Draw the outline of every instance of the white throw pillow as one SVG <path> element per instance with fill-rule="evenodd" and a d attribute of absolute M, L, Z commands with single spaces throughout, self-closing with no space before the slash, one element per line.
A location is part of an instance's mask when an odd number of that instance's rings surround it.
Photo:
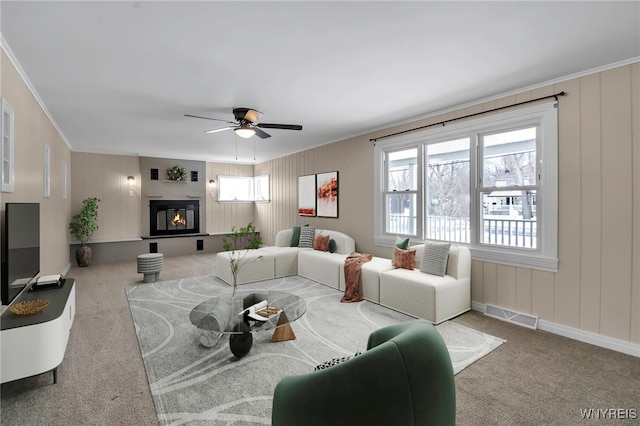
<path fill-rule="evenodd" d="M 422 272 L 440 276 L 445 276 L 451 243 L 442 243 L 426 242 L 424 248 L 423 255 L 420 266 L 420 271 Z"/>

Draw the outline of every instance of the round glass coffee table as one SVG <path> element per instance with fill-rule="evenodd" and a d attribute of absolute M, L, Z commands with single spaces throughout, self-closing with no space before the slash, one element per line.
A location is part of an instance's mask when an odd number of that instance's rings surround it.
<path fill-rule="evenodd" d="M 253 291 L 237 290 L 235 296 L 229 291 L 200 303 L 190 312 L 190 321 L 201 331 L 200 342 L 207 347 L 214 347 L 224 335 L 228 335 L 230 349 L 235 356 L 240 358 L 248 354 L 251 349 L 253 340 L 252 332 L 268 330 L 275 330 L 271 341 L 275 342 L 295 339 L 295 335 L 292 330 L 290 324 L 300 318 L 306 312 L 307 306 L 305 301 L 296 295 L 282 291 L 274 290 L 259 290 Z"/>

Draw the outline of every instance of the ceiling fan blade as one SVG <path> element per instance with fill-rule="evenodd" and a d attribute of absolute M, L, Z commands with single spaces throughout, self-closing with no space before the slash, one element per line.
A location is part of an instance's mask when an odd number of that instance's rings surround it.
<path fill-rule="evenodd" d="M 226 128 L 222 128 L 205 131 L 204 133 L 209 134 L 210 134 L 214 133 L 229 130 L 233 128 L 231 127 L 224 127 Z"/>
<path fill-rule="evenodd" d="M 230 121 L 221 119 L 206 117 L 187 114 L 183 115 L 186 117 L 187 117 L 203 119 L 225 122 L 229 124 L 235 124 L 237 123 Z"/>
<path fill-rule="evenodd" d="M 271 135 L 258 128 L 254 126 L 253 128 L 255 131 L 257 136 L 263 139 L 270 138 L 271 136 Z"/>
<path fill-rule="evenodd" d="M 283 124 L 267 123 L 259 123 L 254 126 L 256 126 L 262 128 L 280 129 L 291 130 L 301 130 L 304 128 L 300 125 Z"/>

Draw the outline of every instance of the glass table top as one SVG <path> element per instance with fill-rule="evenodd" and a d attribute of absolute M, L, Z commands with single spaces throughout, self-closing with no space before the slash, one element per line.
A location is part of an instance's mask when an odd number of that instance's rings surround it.
<path fill-rule="evenodd" d="M 291 323 L 297 320 L 306 312 L 307 306 L 305 301 L 297 295 L 277 290 L 259 290 L 251 291 L 238 289 L 234 297 L 231 290 L 226 291 L 220 295 L 207 300 L 196 306 L 190 313 L 190 322 L 199 329 L 224 334 L 239 334 L 263 330 L 271 330 Z M 268 317 L 264 317 L 258 314 L 248 315 L 249 308 L 259 303 L 275 309 L 271 311 L 272 315 Z"/>

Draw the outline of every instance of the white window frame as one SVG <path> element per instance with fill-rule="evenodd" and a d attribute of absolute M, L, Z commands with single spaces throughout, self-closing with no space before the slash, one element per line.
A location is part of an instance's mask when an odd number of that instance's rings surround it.
<path fill-rule="evenodd" d="M 253 179 L 254 181 L 254 201 L 257 203 L 266 203 L 270 202 L 270 178 L 268 174 L 266 175 L 255 176 Z M 262 196 L 266 193 L 266 197 Z"/>
<path fill-rule="evenodd" d="M 0 149 L 0 169 L 1 191 L 10 193 L 14 192 L 14 181 L 15 177 L 14 158 L 15 140 L 14 142 L 15 113 L 10 104 L 4 99 L 2 99 L 1 109 L 2 109 L 0 121 L 0 134 L 2 138 Z M 8 126 L 5 126 L 5 115 L 8 119 Z"/>
<path fill-rule="evenodd" d="M 270 198 L 269 175 L 264 175 L 252 177 L 242 176 L 232 176 L 218 175 L 218 203 L 266 203 L 270 202 Z M 223 196 L 227 191 L 224 189 L 225 185 L 231 184 L 231 182 L 240 182 L 245 184 L 248 188 L 246 194 L 238 194 L 232 198 L 223 198 Z M 265 184 L 267 187 L 267 199 L 263 198 L 259 191 Z"/>
<path fill-rule="evenodd" d="M 383 230 L 386 229 L 387 206 L 387 196 L 397 193 L 397 191 L 392 191 L 388 189 L 388 183 L 389 165 L 386 159 L 388 154 L 411 149 L 416 149 L 416 175 L 417 183 L 415 189 L 407 190 L 403 193 L 416 195 L 416 226 L 415 233 L 399 234 L 405 237 L 411 237 L 415 238 L 422 235 L 423 231 L 423 224 L 421 211 L 423 207 L 422 195 L 422 191 L 420 191 L 420 182 L 423 178 L 422 159 L 423 158 L 421 146 L 407 146 L 400 149 L 390 149 L 385 151 L 383 161 L 384 174 L 383 191 L 383 201 L 382 201 L 384 212 Z"/>
<path fill-rule="evenodd" d="M 418 146 L 420 158 L 424 159 L 424 145 L 431 143 L 471 136 L 470 159 L 470 214 L 472 225 L 471 241 L 469 245 L 473 259 L 534 269 L 557 272 L 558 264 L 557 254 L 558 216 L 558 131 L 557 102 L 551 102 L 470 120 L 427 129 L 376 142 L 374 150 L 374 240 L 376 244 L 392 246 L 396 236 L 384 232 L 385 216 L 384 195 L 386 172 L 384 161 L 387 152 Z M 478 178 L 483 171 L 479 169 L 478 134 L 507 130 L 524 126 L 538 126 L 539 130 L 536 155 L 539 190 L 537 197 L 537 210 L 539 241 L 537 249 L 528 249 L 480 244 L 478 220 L 480 216 L 480 196 Z M 423 224 L 425 220 L 424 205 L 417 211 L 420 216 L 418 221 Z M 424 241 L 425 231 L 411 242 L 417 244 Z M 419 179 L 419 193 L 425 194 L 424 183 Z"/>

